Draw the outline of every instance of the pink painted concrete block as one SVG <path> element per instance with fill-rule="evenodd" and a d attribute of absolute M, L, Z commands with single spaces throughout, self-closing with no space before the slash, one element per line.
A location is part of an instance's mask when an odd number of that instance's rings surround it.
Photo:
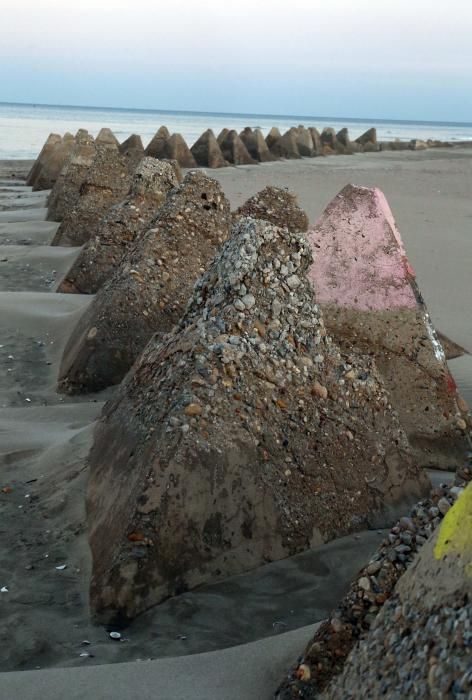
<path fill-rule="evenodd" d="M 308 235 L 315 251 L 316 260 L 310 272 L 310 276 L 316 287 L 318 301 L 322 304 L 333 304 L 360 310 L 380 310 L 406 307 L 413 308 L 418 304 L 414 286 L 414 272 L 408 261 L 401 237 L 384 194 L 379 189 L 347 185 L 331 202 Z"/>
<path fill-rule="evenodd" d="M 457 388 L 447 366 L 445 355 L 417 285 L 414 272 L 408 261 L 404 246 L 391 211 L 383 193 L 379 189 L 347 185 L 330 203 L 318 221 L 308 233 L 315 260 L 309 271 L 309 278 L 315 288 L 317 301 L 321 305 L 327 330 L 344 352 L 359 351 L 374 357 L 415 454 L 421 464 L 449 469 L 463 463 L 470 426 L 466 407 L 458 395 Z"/>

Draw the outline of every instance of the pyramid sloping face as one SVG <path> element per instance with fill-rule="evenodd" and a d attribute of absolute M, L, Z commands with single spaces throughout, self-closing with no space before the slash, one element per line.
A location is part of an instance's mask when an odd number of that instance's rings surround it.
<path fill-rule="evenodd" d="M 153 138 L 148 145 L 145 150 L 145 155 L 161 159 L 166 157 L 165 153 L 166 151 L 166 144 L 170 136 L 170 134 L 166 126 L 161 126 L 156 133 Z"/>
<path fill-rule="evenodd" d="M 256 164 L 257 162 L 252 158 L 243 142 L 235 130 L 230 130 L 219 144 L 223 155 L 226 161 L 235 165 Z"/>
<path fill-rule="evenodd" d="M 377 133 L 376 128 L 371 128 L 366 131 L 360 136 L 356 140 L 356 142 L 361 145 L 371 144 L 372 145 L 377 145 Z"/>
<path fill-rule="evenodd" d="M 307 231 L 308 227 L 308 218 L 304 210 L 299 206 L 297 198 L 295 194 L 285 189 L 276 187 L 268 186 L 247 200 L 234 214 L 235 218 L 247 217 L 267 221 L 281 228 L 286 228 L 290 231 L 297 233 Z"/>
<path fill-rule="evenodd" d="M 341 673 L 321 696 L 325 700 L 359 697 L 358 690 L 362 688 L 364 697 L 414 697 L 423 698 L 472 697 L 472 685 L 470 641 L 470 621 L 472 617 L 472 483 L 448 512 L 438 531 L 421 549 L 415 560 L 397 584 L 393 595 L 384 606 L 366 636 L 352 651 Z M 407 685 L 406 680 L 410 680 L 411 691 Z"/>
<path fill-rule="evenodd" d="M 93 137 L 87 135 L 76 138 L 69 156 L 62 168 L 53 187 L 48 200 L 48 213 L 47 218 L 51 221 L 62 221 L 65 214 L 73 209 L 80 194 L 80 188 L 91 165 L 96 154 L 96 146 Z"/>
<path fill-rule="evenodd" d="M 120 144 L 118 140 L 114 134 L 111 129 L 105 127 L 100 130 L 95 140 L 97 144 L 104 145 L 109 145 L 113 147 L 119 148 Z"/>
<path fill-rule="evenodd" d="M 144 148 L 141 137 L 135 134 L 131 134 L 128 138 L 119 145 L 119 149 L 120 153 L 127 154 L 135 153 L 138 158 L 144 158 L 145 154 L 144 152 Z"/>
<path fill-rule="evenodd" d="M 457 389 L 448 369 L 443 351 L 419 290 L 391 211 L 381 190 L 348 185 L 334 198 L 308 235 L 316 256 L 310 275 L 330 333 L 342 347 L 358 346 L 374 355 L 385 382 L 416 455 L 423 465 L 451 468 L 465 458 L 466 442 Z"/>
<path fill-rule="evenodd" d="M 193 145 L 190 150 L 198 166 L 213 168 L 226 167 L 228 164 L 222 153 L 216 138 L 212 130 L 209 129 L 205 131 Z"/>
<path fill-rule="evenodd" d="M 349 135 L 349 131 L 347 128 L 343 128 L 337 132 L 336 136 L 337 148 L 338 152 L 342 153 L 351 154 L 359 150 L 357 142 L 352 142 Z"/>
<path fill-rule="evenodd" d="M 312 136 L 309 130 L 302 126 L 300 126 L 296 129 L 297 133 L 296 139 L 298 150 L 301 156 L 308 157 L 312 157 L 315 153 L 315 147 Z"/>
<path fill-rule="evenodd" d="M 146 230 L 164 202 L 169 191 L 179 184 L 178 175 L 170 163 L 152 158 L 144 158 L 134 173 L 130 193 L 124 200 L 110 209 L 102 219 L 95 235 L 87 242 L 56 291 L 63 293 L 95 294 L 98 290 L 114 273 L 125 255 L 141 232 Z"/>
<path fill-rule="evenodd" d="M 90 601 L 93 613 L 101 620 L 128 619 L 171 595 L 296 553 L 368 522 L 404 499 L 412 499 L 427 486 L 410 459 L 408 447 L 372 362 L 352 355 L 347 366 L 326 334 L 306 273 L 312 257 L 305 236 L 246 218 L 234 225 L 231 235 L 197 285 L 180 323 L 164 338 L 153 337 L 103 414 L 89 459 L 88 518 L 93 565 Z M 351 383 L 343 378 L 352 369 L 356 379 Z"/>
<path fill-rule="evenodd" d="M 280 131 L 277 127 L 272 127 L 266 137 L 266 143 L 269 149 L 272 149 L 272 146 L 280 139 L 282 135 Z"/>
<path fill-rule="evenodd" d="M 231 218 L 229 204 L 217 182 L 198 171 L 190 171 L 180 186 L 173 189 L 148 230 L 139 237 L 114 274 L 100 289 L 73 332 L 65 349 L 59 376 L 61 390 L 71 393 L 96 391 L 120 382 L 141 352 L 152 335 L 169 331 L 182 314 L 195 282 L 212 259 L 217 249 L 228 236 Z"/>
<path fill-rule="evenodd" d="M 46 140 L 27 177 L 26 182 L 27 186 L 34 186 L 41 170 L 44 165 L 49 159 L 54 147 L 57 144 L 62 142 L 62 137 L 58 134 L 51 133 Z"/>
<path fill-rule="evenodd" d="M 308 129 L 311 135 L 313 143 L 314 149 L 314 155 L 322 155 L 323 151 L 323 148 L 321 140 L 321 136 L 318 130 L 314 127 L 309 127 Z"/>
<path fill-rule="evenodd" d="M 220 146 L 226 138 L 229 133 L 230 130 L 229 129 L 225 127 L 220 132 L 217 137 L 217 141 Z"/>
<path fill-rule="evenodd" d="M 183 136 L 179 133 L 173 133 L 167 141 L 166 154 L 166 158 L 174 160 L 182 167 L 187 168 L 193 168 L 197 166 L 197 164 Z"/>
<path fill-rule="evenodd" d="M 70 134 L 66 133 L 59 141 L 50 142 L 46 145 L 35 163 L 28 179 L 28 183 L 32 185 L 33 191 L 39 191 L 53 188 L 64 166 L 67 162 L 74 148 L 75 144 L 74 137 Z"/>
<path fill-rule="evenodd" d="M 337 147 L 337 142 L 336 133 L 334 129 L 330 127 L 325 127 L 320 136 L 323 146 L 327 146 L 335 151 Z"/>
<path fill-rule="evenodd" d="M 271 152 L 265 140 L 261 130 L 259 129 L 252 130 L 251 128 L 247 127 L 240 133 L 240 137 L 252 158 L 260 162 L 271 162 L 276 160 L 276 158 Z"/>
<path fill-rule="evenodd" d="M 74 246 L 81 245 L 89 240 L 95 233 L 102 217 L 113 205 L 121 200 L 128 194 L 131 182 L 132 174 L 141 157 L 135 153 L 131 153 L 127 156 L 119 153 L 118 148 L 110 143 L 105 146 L 96 146 L 96 153 L 90 166 L 86 170 L 73 206 L 64 211 L 61 224 L 53 240 L 51 245 L 69 245 Z"/>
<path fill-rule="evenodd" d="M 277 158 L 297 159 L 301 158 L 300 152 L 298 146 L 298 134 L 297 129 L 293 128 L 286 132 L 269 147 L 271 151 Z"/>

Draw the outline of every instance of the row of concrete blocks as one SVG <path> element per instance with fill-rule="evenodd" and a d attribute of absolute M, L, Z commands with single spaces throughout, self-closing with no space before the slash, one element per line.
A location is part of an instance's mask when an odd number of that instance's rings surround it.
<path fill-rule="evenodd" d="M 223 129 L 217 138 L 211 129 L 207 129 L 190 149 L 181 133 L 170 134 L 166 126 L 161 126 L 145 149 L 140 136 L 134 134 L 120 144 L 109 128 L 102 128 L 95 140 L 82 128 L 74 136 L 68 132 L 64 136 L 50 134 L 26 181 L 35 191 L 52 188 L 61 170 L 78 142 L 88 139 L 102 145 L 116 146 L 123 155 L 133 151 L 136 155 L 175 160 L 181 167 L 188 168 L 198 167 L 217 168 L 233 165 L 254 165 L 261 162 L 269 162 L 281 159 L 295 159 L 336 154 L 349 154 L 387 150 L 416 150 L 451 145 L 443 142 L 414 140 L 408 141 L 378 142 L 376 128 L 371 128 L 352 142 L 348 130 L 344 128 L 337 132 L 331 128 L 326 128 L 320 133 L 316 128 L 300 126 L 291 128 L 283 134 L 274 126 L 265 138 L 261 130 L 247 127 L 239 134 L 234 130 Z"/>
<path fill-rule="evenodd" d="M 332 128 L 325 128 L 320 132 L 314 127 L 292 127 L 282 134 L 277 127 L 273 127 L 265 138 L 259 128 L 253 129 L 247 126 L 239 134 L 234 130 L 222 129 L 217 138 L 211 129 L 207 129 L 190 149 L 181 134 L 175 133 L 171 135 L 165 125 L 159 129 L 145 150 L 145 154 L 158 158 L 175 159 L 183 167 L 193 167 L 198 166 L 216 168 L 232 165 L 254 165 L 261 162 L 269 162 L 281 159 L 296 159 L 337 154 L 351 155 L 356 153 L 386 150 L 421 150 L 426 148 L 450 145 L 439 141 L 421 141 L 417 139 L 409 141 L 378 142 L 376 128 L 370 128 L 355 140 L 351 141 L 348 129 L 344 128 L 337 132 Z"/>
<path fill-rule="evenodd" d="M 123 624 L 167 597 L 292 554 L 367 523 L 389 522 L 394 508 L 403 507 L 427 494 L 429 485 L 418 465 L 443 466 L 462 459 L 471 427 L 420 294 L 392 214 L 380 190 L 347 185 L 311 229 L 294 195 L 280 188 L 266 187 L 233 213 L 219 183 L 200 170 L 191 170 L 179 185 L 171 163 L 148 157 L 138 166 L 129 195 L 98 218 L 96 200 L 87 211 L 88 240 L 58 291 L 96 293 L 67 342 L 60 370 L 59 389 L 70 394 L 95 392 L 121 382 L 98 424 L 90 456 L 87 513 L 93 563 L 89 605 L 96 621 Z M 82 231 L 85 208 L 76 204 L 70 218 Z M 81 200 L 91 197 L 91 189 L 79 186 Z"/>

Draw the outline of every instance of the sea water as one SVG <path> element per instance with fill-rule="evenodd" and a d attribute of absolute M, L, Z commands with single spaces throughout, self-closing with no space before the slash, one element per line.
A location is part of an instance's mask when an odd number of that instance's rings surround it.
<path fill-rule="evenodd" d="M 320 129 L 332 125 L 336 130 L 347 127 L 353 140 L 370 127 L 376 127 L 379 140 L 437 139 L 452 142 L 472 139 L 472 123 L 405 121 L 370 119 L 337 118 L 295 115 L 268 115 L 145 110 L 24 104 L 0 103 L 0 159 L 31 159 L 36 157 L 50 132 L 62 134 L 67 131 L 74 133 L 80 128 L 86 128 L 94 137 L 102 127 L 109 127 L 121 142 L 133 133 L 139 134 L 145 146 L 161 125 L 166 125 L 170 132 L 180 132 L 191 146 L 208 127 L 217 134 L 223 128 L 242 130 L 245 126 L 260 127 L 265 135 L 274 125 L 282 131 L 302 123 L 306 126 L 314 126 Z"/>

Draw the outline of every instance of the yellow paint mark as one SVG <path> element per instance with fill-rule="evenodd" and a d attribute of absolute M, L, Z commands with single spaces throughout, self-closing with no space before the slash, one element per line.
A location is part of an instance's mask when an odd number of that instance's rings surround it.
<path fill-rule="evenodd" d="M 449 554 L 455 554 L 472 559 L 472 481 L 446 514 L 441 524 L 439 534 L 434 551 L 435 558 L 439 560 Z M 472 560 L 465 566 L 465 573 L 472 578 Z"/>

